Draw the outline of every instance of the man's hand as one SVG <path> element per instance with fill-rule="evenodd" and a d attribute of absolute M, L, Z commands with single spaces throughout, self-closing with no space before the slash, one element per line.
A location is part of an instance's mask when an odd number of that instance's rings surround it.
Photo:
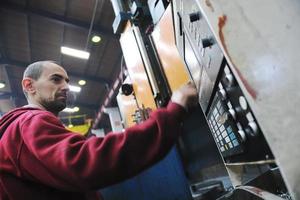
<path fill-rule="evenodd" d="M 197 105 L 198 101 L 198 93 L 196 88 L 194 84 L 190 82 L 186 84 L 181 86 L 178 90 L 174 91 L 171 98 L 171 101 L 178 104 L 182 106 L 183 106 L 188 112 L 189 108 L 194 107 Z"/>

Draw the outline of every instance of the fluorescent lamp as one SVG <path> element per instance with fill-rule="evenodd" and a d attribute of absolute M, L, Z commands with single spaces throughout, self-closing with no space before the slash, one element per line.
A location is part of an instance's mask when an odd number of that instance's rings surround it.
<path fill-rule="evenodd" d="M 66 107 L 62 112 L 72 113 L 77 112 L 80 110 L 79 107 L 75 107 L 71 108 L 70 107 Z"/>
<path fill-rule="evenodd" d="M 90 53 L 89 52 L 75 49 L 63 46 L 61 48 L 61 53 L 72 56 L 77 57 L 83 59 L 88 59 L 90 55 Z"/>
<path fill-rule="evenodd" d="M 0 89 L 5 87 L 6 86 L 4 81 L 0 81 Z"/>
<path fill-rule="evenodd" d="M 80 92 L 81 91 L 81 87 L 77 86 L 69 85 L 69 87 L 70 91 L 75 92 Z"/>
<path fill-rule="evenodd" d="M 80 110 L 79 107 L 75 107 L 73 108 L 74 112 L 78 112 Z"/>

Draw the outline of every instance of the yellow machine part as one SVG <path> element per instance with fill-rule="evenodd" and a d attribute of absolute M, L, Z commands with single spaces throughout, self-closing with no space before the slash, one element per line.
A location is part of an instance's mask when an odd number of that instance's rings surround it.
<path fill-rule="evenodd" d="M 171 90 L 173 91 L 177 89 L 182 85 L 186 83 L 190 80 L 186 67 L 176 47 L 174 30 L 171 5 L 170 4 L 152 34 L 152 38 L 154 42 L 156 49 L 158 55 L 163 68 Z"/>
<path fill-rule="evenodd" d="M 90 122 L 82 125 L 75 125 L 71 127 L 66 126 L 66 129 L 70 130 L 70 131 L 78 133 L 82 135 L 87 135 L 89 130 L 91 126 L 91 123 Z"/>

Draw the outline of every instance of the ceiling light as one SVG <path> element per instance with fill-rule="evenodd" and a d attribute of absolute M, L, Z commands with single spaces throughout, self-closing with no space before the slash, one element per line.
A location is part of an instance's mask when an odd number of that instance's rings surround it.
<path fill-rule="evenodd" d="M 74 112 L 78 112 L 80 110 L 79 107 L 75 107 L 73 108 Z"/>
<path fill-rule="evenodd" d="M 61 53 L 72 56 L 84 59 L 88 59 L 90 55 L 90 53 L 89 52 L 75 49 L 63 46 L 61 48 Z"/>
<path fill-rule="evenodd" d="M 79 79 L 78 84 L 82 86 L 86 84 L 86 81 L 84 80 L 80 80 Z"/>
<path fill-rule="evenodd" d="M 69 85 L 69 87 L 70 91 L 75 92 L 80 92 L 81 91 L 81 87 L 77 86 Z"/>
<path fill-rule="evenodd" d="M 0 89 L 5 87 L 6 86 L 4 81 L 0 81 Z"/>
<path fill-rule="evenodd" d="M 81 109 L 79 107 L 75 107 L 71 108 L 70 107 L 66 107 L 62 112 L 72 113 L 77 112 Z"/>
<path fill-rule="evenodd" d="M 101 37 L 96 35 L 92 37 L 92 42 L 97 43 L 99 43 L 101 41 Z"/>

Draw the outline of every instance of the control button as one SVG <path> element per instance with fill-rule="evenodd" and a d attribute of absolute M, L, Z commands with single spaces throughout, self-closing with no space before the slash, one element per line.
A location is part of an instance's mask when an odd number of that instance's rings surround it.
<path fill-rule="evenodd" d="M 221 83 L 218 84 L 219 89 L 223 89 L 223 87 Z"/>
<path fill-rule="evenodd" d="M 214 120 L 213 122 L 213 127 L 217 126 L 216 125 L 216 122 Z"/>
<path fill-rule="evenodd" d="M 252 112 L 248 112 L 246 115 L 246 117 L 248 121 L 249 122 L 254 121 L 254 118 L 252 114 L 250 113 Z"/>
<path fill-rule="evenodd" d="M 217 103 L 217 107 L 219 110 L 221 106 L 221 102 L 219 100 Z"/>
<path fill-rule="evenodd" d="M 238 132 L 243 142 L 245 142 L 247 138 L 246 139 L 246 135 L 244 131 L 242 130 L 238 130 Z"/>
<path fill-rule="evenodd" d="M 231 73 L 229 68 L 227 64 L 224 69 L 225 74 L 230 74 Z"/>
<path fill-rule="evenodd" d="M 246 133 L 250 136 L 254 137 L 258 135 L 258 128 L 257 124 L 253 121 L 252 121 L 250 122 L 249 122 L 247 127 L 245 129 Z"/>
<path fill-rule="evenodd" d="M 227 97 L 226 92 L 224 89 L 220 89 L 219 92 L 220 95 L 222 100 L 226 100 Z"/>
<path fill-rule="evenodd" d="M 218 126 L 216 125 L 213 127 L 216 132 L 218 130 Z"/>
<path fill-rule="evenodd" d="M 241 107 L 243 110 L 247 110 L 248 106 L 247 107 L 247 102 L 244 96 L 240 96 L 239 99 L 239 103 Z"/>
<path fill-rule="evenodd" d="M 238 141 L 237 140 L 233 140 L 232 142 L 234 147 L 239 145 Z"/>
<path fill-rule="evenodd" d="M 228 150 L 228 147 L 226 143 L 225 145 L 224 145 L 226 150 Z"/>
<path fill-rule="evenodd" d="M 230 115 L 234 118 L 232 119 L 236 119 L 236 114 L 235 110 L 231 108 L 230 110 L 229 108 L 229 111 Z"/>
<path fill-rule="evenodd" d="M 225 111 L 224 111 L 223 107 L 220 107 L 219 111 L 221 115 L 223 115 Z"/>
<path fill-rule="evenodd" d="M 213 110 L 213 115 L 216 116 L 218 112 L 216 108 Z"/>
<path fill-rule="evenodd" d="M 194 22 L 199 20 L 201 18 L 201 14 L 198 10 L 198 12 L 194 12 L 189 14 L 189 16 L 190 22 Z"/>
<path fill-rule="evenodd" d="M 233 107 L 231 103 L 231 102 L 228 101 L 227 105 L 230 110 L 232 107 Z"/>
<path fill-rule="evenodd" d="M 227 132 L 223 132 L 222 135 L 223 139 L 224 138 L 227 136 Z"/>
<path fill-rule="evenodd" d="M 225 131 L 225 127 L 223 125 L 219 128 L 221 132 Z"/>
<path fill-rule="evenodd" d="M 232 128 L 229 126 L 226 128 L 228 133 L 232 132 Z"/>
<path fill-rule="evenodd" d="M 237 106 L 236 105 L 235 110 L 238 116 L 243 116 L 245 112 L 244 113 L 244 108 L 243 110 L 241 106 Z"/>
<path fill-rule="evenodd" d="M 218 138 L 221 142 L 222 139 L 221 134 Z"/>
<path fill-rule="evenodd" d="M 230 141 L 229 137 L 227 136 L 225 139 L 226 143 L 229 143 Z"/>
<path fill-rule="evenodd" d="M 236 139 L 235 135 L 234 135 L 232 132 L 229 136 L 231 140 L 232 140 Z"/>
<path fill-rule="evenodd" d="M 225 77 L 225 81 L 227 86 L 230 87 L 234 84 L 234 78 L 232 74 L 230 73 L 231 74 L 226 74 Z"/>
<path fill-rule="evenodd" d="M 205 38 L 200 41 L 202 41 L 202 45 L 204 49 L 205 48 L 212 46 L 214 43 L 214 39 L 212 38 Z"/>

